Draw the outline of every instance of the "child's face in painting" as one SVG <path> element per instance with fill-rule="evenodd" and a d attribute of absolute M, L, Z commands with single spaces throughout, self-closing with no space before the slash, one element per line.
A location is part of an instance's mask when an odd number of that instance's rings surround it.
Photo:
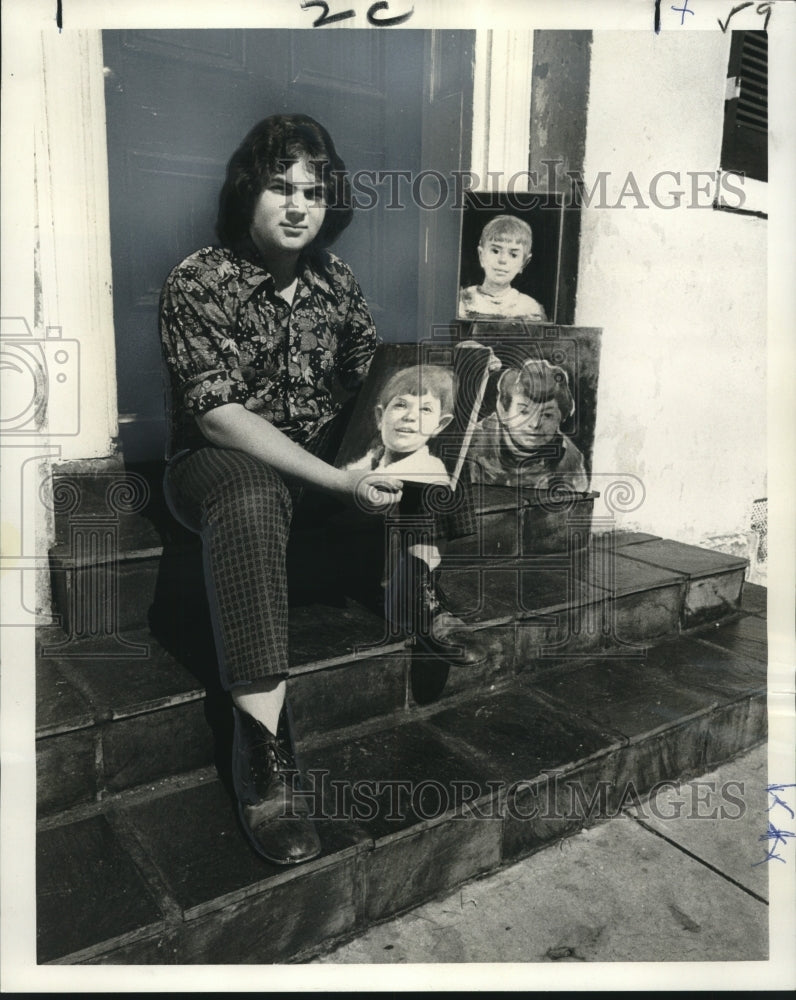
<path fill-rule="evenodd" d="M 500 415 L 501 422 L 517 445 L 524 448 L 535 448 L 552 441 L 558 433 L 562 419 L 562 414 L 555 400 L 539 403 L 535 402 L 523 393 L 517 393 L 512 396 Z"/>
<path fill-rule="evenodd" d="M 530 258 L 530 254 L 524 245 L 514 240 L 490 240 L 478 246 L 478 253 L 479 261 L 485 275 L 485 284 L 498 288 L 508 287 L 514 279 L 523 269 Z"/>
<path fill-rule="evenodd" d="M 389 453 L 410 454 L 421 448 L 433 437 L 446 427 L 452 418 L 450 414 L 441 414 L 441 401 L 429 392 L 419 396 L 407 393 L 394 396 L 384 407 L 376 406 L 376 415 L 383 444 Z"/>

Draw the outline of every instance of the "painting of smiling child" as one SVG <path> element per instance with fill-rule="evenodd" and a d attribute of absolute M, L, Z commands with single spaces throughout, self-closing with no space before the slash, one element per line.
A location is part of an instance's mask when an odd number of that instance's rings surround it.
<path fill-rule="evenodd" d="M 348 464 L 347 469 L 388 470 L 404 481 L 449 483 L 449 474 L 442 460 L 430 452 L 429 445 L 453 420 L 454 408 L 454 382 L 452 369 L 434 365 L 416 365 L 396 371 L 386 382 L 379 393 L 374 415 L 379 438 L 360 459 Z"/>

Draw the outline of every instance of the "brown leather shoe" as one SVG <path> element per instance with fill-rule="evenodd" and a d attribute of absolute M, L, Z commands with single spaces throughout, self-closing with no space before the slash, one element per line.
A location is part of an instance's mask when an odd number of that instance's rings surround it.
<path fill-rule="evenodd" d="M 271 863 L 282 865 L 298 864 L 315 857 L 321 852 L 321 845 L 304 797 L 300 793 L 300 778 L 293 756 L 289 740 L 279 740 L 263 725 L 247 713 L 233 706 L 235 724 L 232 755 L 232 778 L 238 802 L 239 814 L 245 833 L 257 852 Z"/>
<path fill-rule="evenodd" d="M 443 660 L 451 665 L 461 667 L 470 667 L 486 659 L 478 647 L 478 643 L 468 631 L 464 622 L 440 606 L 429 622 L 427 631 L 415 631 L 413 657 L 421 659 L 427 657 Z"/>

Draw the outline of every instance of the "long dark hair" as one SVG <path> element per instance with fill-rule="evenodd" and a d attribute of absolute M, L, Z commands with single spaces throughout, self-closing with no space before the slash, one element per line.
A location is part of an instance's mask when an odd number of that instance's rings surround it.
<path fill-rule="evenodd" d="M 284 171 L 294 162 L 305 159 L 314 165 L 321 178 L 325 190 L 326 212 L 322 227 L 309 249 L 315 250 L 329 247 L 350 222 L 352 217 L 351 192 L 344 163 L 335 150 L 334 144 L 326 129 L 309 116 L 298 114 L 277 114 L 260 121 L 248 133 L 228 163 L 225 181 L 220 193 L 216 231 L 222 245 L 234 250 L 250 246 L 249 230 L 256 202 L 274 175 Z"/>

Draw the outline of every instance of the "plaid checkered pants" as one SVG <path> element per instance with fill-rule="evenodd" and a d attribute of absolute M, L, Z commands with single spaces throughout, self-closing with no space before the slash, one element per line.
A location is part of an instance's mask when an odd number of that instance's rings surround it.
<path fill-rule="evenodd" d="M 271 467 L 239 451 L 207 447 L 177 458 L 168 466 L 165 480 L 166 494 L 173 512 L 179 520 L 202 537 L 204 572 L 222 684 L 228 688 L 287 672 L 287 628 L 288 616 L 286 554 L 293 508 L 293 496 L 282 478 Z"/>
<path fill-rule="evenodd" d="M 288 668 L 288 590 L 286 556 L 294 506 L 300 491 L 291 491 L 277 472 L 244 452 L 207 446 L 191 453 L 176 456 L 166 469 L 165 492 L 173 514 L 190 529 L 201 534 L 205 581 L 211 613 L 221 682 L 226 689 L 250 683 L 271 675 L 285 675 Z M 463 503 L 455 514 L 434 517 L 437 537 L 470 533 L 475 529 L 470 503 Z M 312 449 L 323 454 L 325 446 Z"/>

